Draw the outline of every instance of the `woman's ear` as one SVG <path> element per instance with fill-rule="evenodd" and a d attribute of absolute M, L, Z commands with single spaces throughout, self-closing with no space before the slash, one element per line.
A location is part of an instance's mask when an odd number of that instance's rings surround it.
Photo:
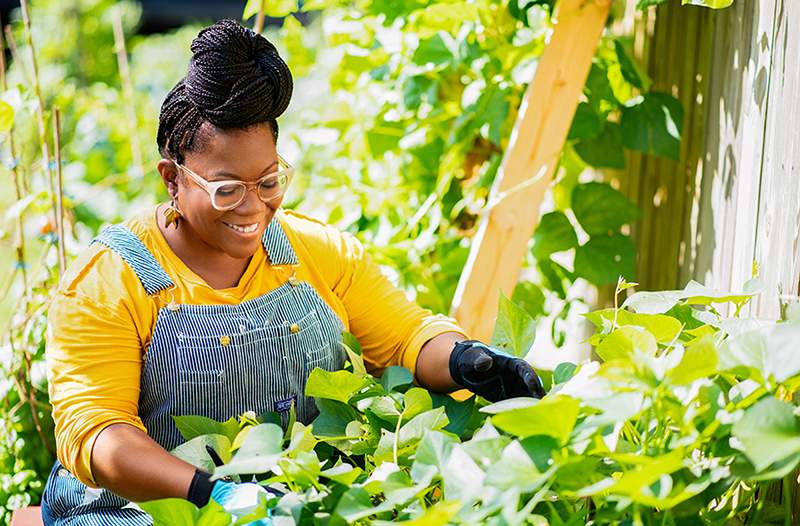
<path fill-rule="evenodd" d="M 166 187 L 169 194 L 173 199 L 176 198 L 178 191 L 178 186 L 177 181 L 178 171 L 176 163 L 174 161 L 166 159 L 161 159 L 157 164 L 157 169 Z"/>

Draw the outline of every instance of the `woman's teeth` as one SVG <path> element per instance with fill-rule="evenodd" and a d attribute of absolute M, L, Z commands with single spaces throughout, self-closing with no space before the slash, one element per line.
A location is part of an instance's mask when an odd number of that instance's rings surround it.
<path fill-rule="evenodd" d="M 258 227 L 258 223 L 253 224 L 249 225 L 236 225 L 225 223 L 224 224 L 237 232 L 244 233 L 251 233 L 255 231 Z"/>

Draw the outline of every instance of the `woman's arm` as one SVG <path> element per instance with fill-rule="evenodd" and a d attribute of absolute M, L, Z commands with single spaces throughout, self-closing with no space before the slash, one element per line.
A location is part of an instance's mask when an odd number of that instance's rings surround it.
<path fill-rule="evenodd" d="M 103 487 L 124 498 L 137 502 L 163 498 L 186 498 L 195 470 L 194 466 L 170 454 L 145 433 L 132 425 L 124 424 L 112 424 L 104 429 L 97 437 L 91 455 L 91 469 L 97 483 Z"/>
<path fill-rule="evenodd" d="M 436 336 L 424 344 L 417 358 L 416 365 L 416 379 L 422 387 L 435 392 L 449 392 L 461 388 L 454 381 L 450 373 L 449 362 L 455 343 L 465 340 L 464 336 L 455 332 L 446 332 Z"/>

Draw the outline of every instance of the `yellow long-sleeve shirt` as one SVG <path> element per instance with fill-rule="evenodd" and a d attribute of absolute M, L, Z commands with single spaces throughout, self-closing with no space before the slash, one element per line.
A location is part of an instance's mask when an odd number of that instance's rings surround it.
<path fill-rule="evenodd" d="M 154 208 L 125 223 L 141 240 L 175 283 L 175 287 L 154 297 L 147 295 L 135 273 L 116 252 L 98 243 L 93 244 L 78 257 L 66 272 L 50 307 L 47 346 L 47 368 L 59 461 L 80 480 L 91 487 L 97 487 L 90 465 L 92 448 L 99 433 L 110 424 L 127 423 L 147 431 L 138 415 L 142 358 L 151 338 L 159 308 L 172 301 L 181 304 L 236 304 L 262 295 L 284 284 L 293 270 L 286 266 L 271 266 L 263 249 L 256 251 L 237 286 L 225 289 L 212 289 L 173 253 L 157 226 Z M 424 343 L 439 334 L 451 331 L 463 333 L 453 320 L 420 308 L 391 284 L 353 236 L 291 211 L 280 211 L 275 217 L 281 224 L 298 258 L 297 277 L 311 285 L 361 343 L 367 368 L 377 370 L 393 364 L 414 370 L 417 357 Z"/>

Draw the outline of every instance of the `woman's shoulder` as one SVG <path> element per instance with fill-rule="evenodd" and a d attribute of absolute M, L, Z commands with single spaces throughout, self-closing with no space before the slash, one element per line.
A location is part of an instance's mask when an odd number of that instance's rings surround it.
<path fill-rule="evenodd" d="M 290 240 L 299 242 L 311 253 L 318 256 L 337 254 L 348 258 L 354 250 L 360 249 L 360 244 L 354 236 L 320 220 L 316 219 L 293 210 L 282 210 L 280 216 L 280 223 Z"/>
<path fill-rule="evenodd" d="M 112 305 L 132 296 L 140 296 L 139 291 L 146 295 L 135 272 L 120 254 L 106 244 L 95 241 L 78 254 L 66 270 L 59 283 L 59 292 L 68 296 L 79 295 L 101 304 Z M 118 225 L 130 230 L 138 239 L 146 238 L 148 228 L 143 216 L 136 216 Z"/>

